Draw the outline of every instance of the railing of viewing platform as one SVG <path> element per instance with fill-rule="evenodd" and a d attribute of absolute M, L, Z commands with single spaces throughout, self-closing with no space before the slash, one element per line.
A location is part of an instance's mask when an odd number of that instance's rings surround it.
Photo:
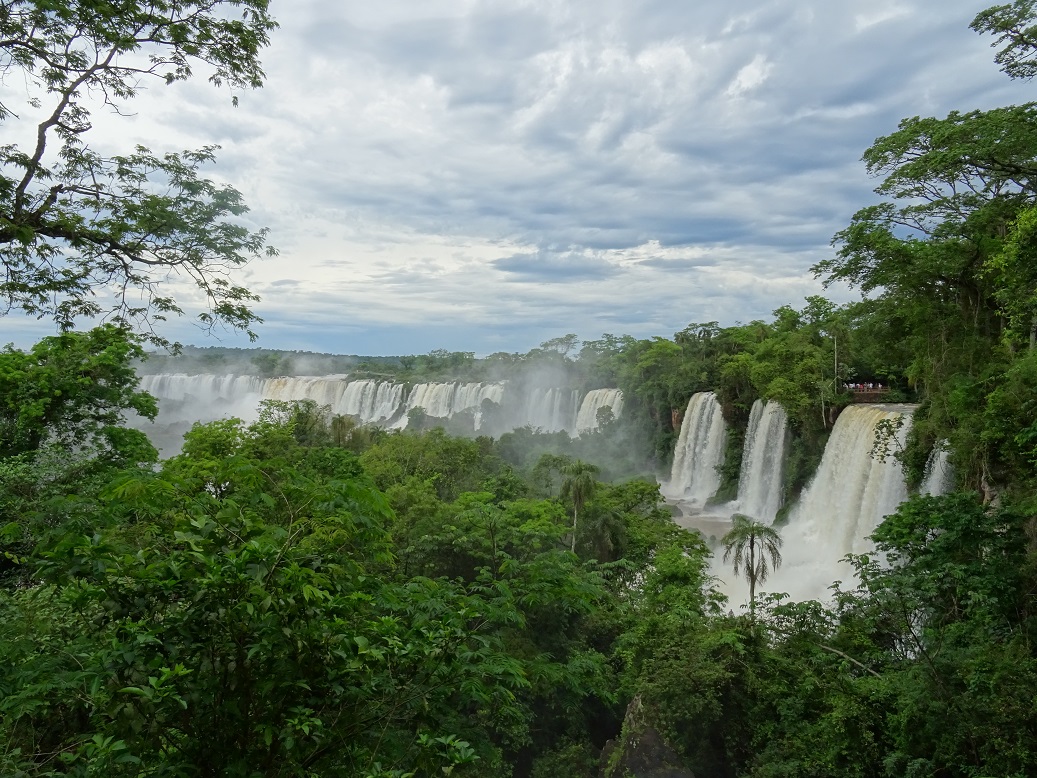
<path fill-rule="evenodd" d="M 863 388 L 855 387 L 851 385 L 847 389 L 853 397 L 854 403 L 880 403 L 885 401 L 885 397 L 890 393 L 889 387 L 877 387 Z"/>

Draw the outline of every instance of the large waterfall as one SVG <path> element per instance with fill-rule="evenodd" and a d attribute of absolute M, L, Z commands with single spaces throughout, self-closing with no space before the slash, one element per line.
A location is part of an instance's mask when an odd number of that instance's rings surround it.
<path fill-rule="evenodd" d="M 789 433 L 786 413 L 779 403 L 771 401 L 765 403 L 758 399 L 753 403 L 743 448 L 743 456 L 737 498 L 737 511 L 767 524 L 771 523 L 782 504 L 782 488 L 783 468 Z"/>
<path fill-rule="evenodd" d="M 553 387 L 535 387 L 528 393 L 519 417 L 515 418 L 515 426 L 528 426 L 547 432 L 574 431 L 580 404 L 580 394 L 578 390 Z"/>
<path fill-rule="evenodd" d="M 423 409 L 428 416 L 438 418 L 447 418 L 467 410 L 478 412 L 482 402 L 487 399 L 499 404 L 502 398 L 504 387 L 500 384 L 468 383 L 426 383 L 414 385 L 407 398 L 404 414 L 394 426 L 398 428 L 405 427 L 407 422 L 406 412 L 418 408 Z"/>
<path fill-rule="evenodd" d="M 622 410 L 622 393 L 616 389 L 596 389 L 585 394 L 570 388 L 527 387 L 522 384 L 466 382 L 420 383 L 410 388 L 390 380 L 352 379 L 345 375 L 260 378 L 256 376 L 160 374 L 141 376 L 141 387 L 159 399 L 160 413 L 156 426 L 138 422 L 167 454 L 178 449 L 180 436 L 195 422 L 234 416 L 250 421 L 256 418 L 260 400 L 294 401 L 307 399 L 330 408 L 333 413 L 352 416 L 361 422 L 402 429 L 408 422 L 408 411 L 419 407 L 431 418 L 446 419 L 466 411 L 473 413 L 475 430 L 481 428 L 483 403 L 488 400 L 504 408 L 503 414 L 497 414 L 491 434 L 498 434 L 514 427 L 530 426 L 547 431 L 585 432 L 597 428 L 597 409 L 609 405 L 618 418 Z"/>
<path fill-rule="evenodd" d="M 348 382 L 337 405 L 333 406 L 333 412 L 358 418 L 362 423 L 380 423 L 391 419 L 399 411 L 403 397 L 403 386 L 394 382 L 363 379 Z"/>
<path fill-rule="evenodd" d="M 761 588 L 767 591 L 788 593 L 793 600 L 824 598 L 834 580 L 852 580 L 852 569 L 841 560 L 848 554 L 866 553 L 873 548 L 868 538 L 884 517 L 892 512 L 909 496 L 902 469 L 892 453 L 904 445 L 911 422 L 912 406 L 852 405 L 844 409 L 835 423 L 816 474 L 791 513 L 788 524 L 780 530 L 784 541 L 782 565 Z M 723 588 L 737 606 L 747 598 L 747 586 L 742 578 L 733 576 L 730 566 L 714 559 L 714 572 L 723 580 Z"/>
<path fill-rule="evenodd" d="M 607 406 L 612 409 L 614 416 L 618 418 L 622 410 L 623 396 L 621 391 L 617 389 L 596 389 L 588 392 L 580 406 L 575 425 L 577 434 L 594 430 L 598 427 L 597 414 L 598 410 Z"/>
<path fill-rule="evenodd" d="M 190 423 L 203 417 L 208 420 L 224 417 L 235 416 L 252 419 L 259 402 L 264 396 L 264 380 L 253 376 L 160 374 L 141 376 L 140 389 L 148 392 L 160 400 L 160 411 L 166 423 Z"/>
<path fill-rule="evenodd" d="M 704 392 L 693 395 L 686 410 L 675 451 L 670 480 L 664 487 L 667 497 L 690 503 L 693 509 L 701 509 L 707 500 L 715 494 L 720 485 L 721 477 L 718 469 L 723 462 L 726 439 L 726 429 L 720 405 L 714 393 Z"/>
<path fill-rule="evenodd" d="M 872 548 L 868 537 L 884 516 L 894 511 L 908 496 L 902 468 L 892 453 L 904 445 L 911 421 L 910 413 L 903 407 L 868 405 L 851 405 L 843 410 L 834 427 L 815 477 L 803 494 L 789 524 L 817 542 L 814 551 L 820 553 L 823 548 L 827 557 L 838 559 L 849 553 L 862 553 Z M 876 437 L 881 421 L 896 426 L 886 457 L 882 455 Z"/>

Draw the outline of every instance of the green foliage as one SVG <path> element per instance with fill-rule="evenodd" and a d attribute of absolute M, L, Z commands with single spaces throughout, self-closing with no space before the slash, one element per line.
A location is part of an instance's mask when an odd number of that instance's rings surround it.
<path fill-rule="evenodd" d="M 757 583 L 764 583 L 771 573 L 781 565 L 782 560 L 780 552 L 783 540 L 777 530 L 741 514 L 735 514 L 732 518 L 732 529 L 720 540 L 724 547 L 723 562 L 732 561 L 734 574 L 743 573 L 750 586 L 750 614 L 755 612 L 755 592 Z"/>
<path fill-rule="evenodd" d="M 207 68 L 210 82 L 240 88 L 261 86 L 263 74 L 257 58 L 275 24 L 268 15 L 266 0 L 103 4 L 20 0 L 6 4 L 0 22 L 5 68 L 26 85 L 25 108 L 42 107 L 44 117 L 32 134 L 36 142 L 25 149 L 14 143 L 0 148 L 0 199 L 3 203 L 0 237 L 4 275 L 0 291 L 9 308 L 52 319 L 63 329 L 72 329 L 77 321 L 104 315 L 110 322 L 139 329 L 153 343 L 167 343 L 153 328 L 168 315 L 184 311 L 162 285 L 167 275 L 180 275 L 206 301 L 196 320 L 205 327 L 227 325 L 248 331 L 258 319 L 247 307 L 256 295 L 230 282 L 227 272 L 264 253 L 265 231 L 250 233 L 238 220 L 247 210 L 238 191 L 200 177 L 198 168 L 213 161 L 214 147 L 180 153 L 155 154 L 142 146 L 108 158 L 94 151 L 88 140 L 92 126 L 89 94 L 118 111 L 152 78 L 167 84 L 189 78 L 197 65 Z M 0 107 L 0 121 L 18 120 L 23 110 Z M 238 19 L 224 11 L 229 6 L 239 10 Z"/>
<path fill-rule="evenodd" d="M 285 355 L 269 352 L 265 352 L 252 357 L 251 361 L 260 377 L 272 377 L 277 376 L 292 375 L 294 367 L 292 359 Z"/>
<path fill-rule="evenodd" d="M 85 333 L 70 332 L 44 339 L 26 353 L 7 346 L 0 355 L 0 578 L 23 582 L 31 576 L 26 562 L 34 555 L 38 541 L 51 534 L 97 526 L 103 503 L 99 495 L 104 484 L 118 469 L 154 463 L 158 454 L 142 432 L 122 426 L 128 412 L 152 419 L 157 411 L 154 398 L 137 390 L 139 382 L 130 362 L 142 353 L 136 339 L 121 328 L 107 324 Z"/>
<path fill-rule="evenodd" d="M 451 437 L 440 427 L 419 433 L 409 430 L 394 432 L 384 437 L 362 453 L 361 462 L 378 487 L 385 490 L 410 478 L 433 482 L 440 500 L 451 501 L 465 491 L 478 491 L 485 480 L 502 472 L 505 466 L 491 451 L 491 440 L 484 438 L 469 440 Z"/>
<path fill-rule="evenodd" d="M 158 413 L 154 398 L 136 390 L 139 383 L 130 361 L 143 355 L 137 341 L 124 330 L 111 325 L 105 325 L 84 333 L 71 332 L 43 339 L 26 353 L 9 345 L 0 352 L 0 457 L 36 452 L 45 445 L 55 445 L 66 451 L 84 447 L 100 449 L 117 456 L 118 450 L 112 447 L 126 436 L 113 430 L 120 425 L 127 410 L 152 419 Z"/>
<path fill-rule="evenodd" d="M 2 680 L 8 690 L 0 731 L 7 754 L 21 748 L 25 769 L 37 769 L 58 749 L 74 764 L 129 775 L 137 762 L 174 773 L 204 763 L 220 774 L 249 775 L 258 770 L 284 775 L 322 774 L 367 775 L 376 763 L 446 766 L 496 758 L 485 732 L 513 725 L 516 691 L 527 685 L 520 666 L 502 653 L 492 628 L 512 623 L 514 608 L 507 596 L 477 596 L 458 585 L 422 578 L 392 579 L 391 515 L 387 502 L 363 476 L 352 454 L 298 441 L 293 423 L 272 413 L 248 428 L 233 420 L 194 428 L 181 453 L 155 474 L 142 473 L 116 481 L 106 495 L 106 509 L 122 520 L 90 536 L 68 533 L 57 540 L 37 574 L 55 588 L 14 592 L 6 602 L 26 619 L 33 598 L 50 597 L 54 605 L 35 614 L 44 623 L 17 639 L 22 659 Z M 64 631 L 80 636 L 82 673 L 68 679 L 66 727 L 57 727 L 52 708 L 62 697 L 41 708 L 34 691 L 65 649 L 60 641 L 40 637 Z M 482 739 L 474 748 L 457 736 L 464 729 Z M 144 519 L 150 524 L 143 536 L 131 527 Z"/>
<path fill-rule="evenodd" d="M 1002 70 L 1012 78 L 1032 79 L 1037 73 L 1037 63 L 1033 62 L 1037 44 L 1037 8 L 1032 0 L 1014 0 L 1009 4 L 996 5 L 981 12 L 975 17 L 969 27 L 980 33 L 988 33 L 998 36 L 991 46 L 1004 44 L 995 57 L 995 61 L 1002 66 Z"/>
<path fill-rule="evenodd" d="M 341 775 L 367 778 L 594 775 L 600 746 L 617 735 L 630 702 L 699 774 L 760 777 L 1027 776 L 1037 773 L 1034 640 L 1037 334 L 1034 289 L 1034 105 L 909 120 L 864 153 L 885 202 L 862 209 L 836 238 L 837 254 L 816 272 L 859 287 L 869 297 L 841 308 L 818 296 L 747 325 L 692 324 L 669 339 L 555 337 L 526 354 L 496 354 L 482 361 L 465 352 L 364 360 L 363 369 L 381 376 L 516 379 L 534 367 L 561 386 L 622 388 L 625 410 L 577 439 L 527 429 L 474 440 L 474 413 L 446 422 L 416 416 L 404 433 L 364 428 L 314 403 L 266 403 L 254 425 L 231 419 L 192 428 L 179 455 L 157 467 L 151 447 L 121 425 L 124 411 L 155 415 L 128 364 L 142 355 L 137 341 L 118 325 L 48 338 L 26 353 L 9 347 L 0 353 L 0 769 L 3 775 Z M 105 254 L 76 197 L 151 196 L 139 166 L 155 166 L 173 181 L 173 196 L 131 214 L 109 204 L 105 223 L 167 260 L 201 222 L 240 212 L 236 196 L 195 178 L 209 152 L 178 158 L 95 159 L 73 135 L 87 118 L 69 90 L 84 45 L 96 39 L 123 52 L 127 66 L 91 72 L 121 100 L 131 95 L 135 37 L 123 37 L 125 15 L 200 10 L 180 27 L 157 28 L 155 67 L 176 81 L 196 57 L 239 86 L 261 77 L 254 59 L 271 24 L 258 0 L 238 23 L 191 4 L 94 8 L 15 2 L 0 22 L 10 59 L 44 94 L 71 99 L 52 132 L 68 151 L 54 165 L 8 146 L 0 193 L 15 204 L 7 228 L 8 299 L 25 308 L 43 305 L 64 324 L 90 308 L 91 274 L 128 253 Z M 848 558 L 857 573 L 850 588 L 834 587 L 827 602 L 792 602 L 754 590 L 781 561 L 777 530 L 737 515 L 723 555 L 750 579 L 750 615 L 729 614 L 709 572 L 709 550 L 700 535 L 676 528 L 653 479 L 622 479 L 665 463 L 682 409 L 695 391 L 715 390 L 728 423 L 742 429 L 755 399 L 781 401 L 793 427 L 785 484 L 794 492 L 812 473 L 837 412 L 853 399 L 846 383 L 875 380 L 894 388 L 883 400 L 920 400 L 906 448 L 893 450 L 894 428 L 885 429 L 876 454 L 895 456 L 919 480 L 930 451 L 947 440 L 959 481 L 984 491 L 909 500 L 875 529 L 876 554 Z M 1034 3 L 1018 0 L 980 13 L 972 26 L 995 35 L 999 62 L 1014 77 L 1032 77 Z M 176 303 L 157 297 L 119 315 L 144 327 Z M 263 351 L 251 369 L 281 373 L 292 355 Z M 736 481 L 741 443 L 733 434 L 724 464 L 729 490 Z M 250 312 L 217 308 L 209 315 L 247 327 Z M 482 408 L 484 425 L 505 424 L 504 410 L 491 402 Z M 229 365 L 222 351 L 196 355 L 211 370 Z M 214 230 L 222 246 L 257 238 Z M 220 258 L 218 246 L 186 259 L 203 263 Z M 155 215 L 188 219 L 162 232 Z M 87 189 L 48 195 L 55 181 Z M 46 264 L 70 247 L 68 266 Z M 35 23 L 40 47 L 24 45 Z M 59 53 L 65 66 L 41 66 Z"/>
<path fill-rule="evenodd" d="M 594 494 L 597 484 L 596 476 L 599 470 L 596 466 L 576 460 L 562 466 L 561 471 L 564 476 L 561 488 L 561 498 L 571 502 L 573 514 L 571 545 L 571 550 L 575 553 L 578 530 L 578 518 L 585 504 Z"/>

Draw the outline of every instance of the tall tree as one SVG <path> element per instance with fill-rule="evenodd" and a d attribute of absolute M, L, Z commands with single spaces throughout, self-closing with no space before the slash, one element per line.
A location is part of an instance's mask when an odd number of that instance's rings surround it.
<path fill-rule="evenodd" d="M 755 594 L 757 583 L 764 583 L 772 571 L 780 567 L 782 560 L 780 550 L 783 544 L 783 540 L 777 530 L 742 514 L 734 514 L 733 519 L 733 527 L 721 540 L 725 550 L 723 559 L 726 564 L 733 556 L 733 568 L 736 575 L 742 570 L 750 586 L 750 614 L 755 614 Z"/>
<path fill-rule="evenodd" d="M 573 506 L 573 517 L 571 551 L 575 553 L 578 522 L 578 518 L 586 503 L 594 494 L 597 484 L 596 475 L 600 472 L 597 466 L 577 460 L 562 467 L 562 472 L 565 476 L 562 486 L 561 495 L 563 499 L 571 499 Z"/>
<path fill-rule="evenodd" d="M 101 3 L 66 0 L 8 0 L 0 5 L 0 70 L 10 83 L 26 84 L 24 105 L 0 104 L 0 122 L 38 120 L 31 144 L 0 146 L 0 297 L 8 308 L 52 319 L 63 329 L 72 329 L 78 320 L 104 314 L 119 324 L 131 324 L 162 343 L 153 326 L 169 314 L 182 315 L 170 277 L 197 288 L 206 303 L 196 318 L 205 327 L 221 324 L 246 330 L 259 319 L 247 307 L 257 297 L 228 279 L 228 272 L 264 252 L 265 231 L 249 232 L 238 219 L 247 209 L 238 191 L 199 177 L 199 167 L 214 160 L 214 147 L 180 153 L 156 154 L 141 146 L 122 154 L 104 153 L 90 143 L 91 104 L 101 103 L 117 112 L 151 79 L 168 84 L 191 77 L 195 65 L 207 66 L 210 82 L 241 88 L 261 86 L 264 75 L 257 58 L 275 24 L 267 12 L 268 0 L 175 0 Z"/>

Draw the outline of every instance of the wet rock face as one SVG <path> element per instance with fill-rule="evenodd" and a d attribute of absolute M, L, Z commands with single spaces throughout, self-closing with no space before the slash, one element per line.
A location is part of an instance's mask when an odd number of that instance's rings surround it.
<path fill-rule="evenodd" d="M 635 697 L 628 707 L 624 722 L 622 735 L 618 741 L 608 741 L 602 753 L 600 778 L 695 778 L 694 774 L 683 766 L 678 755 L 664 740 L 656 729 L 647 724 L 639 697 Z"/>

